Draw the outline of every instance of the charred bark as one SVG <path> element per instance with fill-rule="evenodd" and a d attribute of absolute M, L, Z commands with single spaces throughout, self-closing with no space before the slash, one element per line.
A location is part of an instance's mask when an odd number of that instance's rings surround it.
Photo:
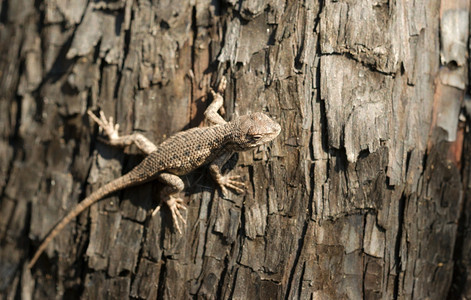
<path fill-rule="evenodd" d="M 58 1 L 4 0 L 0 8 L 0 291 L 2 299 L 101 298 L 184 299 L 189 297 L 252 299 L 361 299 L 419 299 L 470 298 L 470 156 L 468 72 L 469 1 L 232 1 Z M 264 110 L 282 124 L 282 133 L 270 146 L 234 157 L 232 172 L 243 175 L 248 192 L 221 197 L 205 168 L 186 176 L 187 226 L 182 236 L 175 232 L 166 208 L 152 219 L 149 212 L 158 202 L 159 185 L 152 183 L 122 191 L 94 205 L 61 233 L 30 272 L 25 266 L 43 237 L 73 205 L 96 188 L 130 170 L 141 158 L 131 147 L 125 153 L 99 142 L 94 127 L 85 114 L 87 109 L 101 109 L 120 124 L 122 133 L 140 132 L 158 144 L 171 134 L 201 124 L 209 90 L 224 75 L 228 80 L 225 107 L 226 118 Z"/>

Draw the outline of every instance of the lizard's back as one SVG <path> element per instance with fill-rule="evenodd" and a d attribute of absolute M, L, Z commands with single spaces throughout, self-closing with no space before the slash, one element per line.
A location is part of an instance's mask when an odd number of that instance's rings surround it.
<path fill-rule="evenodd" d="M 228 123 L 227 124 L 201 128 L 194 128 L 181 132 L 170 137 L 157 147 L 157 150 L 153 152 L 142 161 L 140 173 L 145 174 L 155 174 L 161 171 L 166 171 L 178 175 L 186 174 L 199 167 L 211 161 L 225 151 L 224 147 L 232 133 L 230 128 L 232 124 Z"/>

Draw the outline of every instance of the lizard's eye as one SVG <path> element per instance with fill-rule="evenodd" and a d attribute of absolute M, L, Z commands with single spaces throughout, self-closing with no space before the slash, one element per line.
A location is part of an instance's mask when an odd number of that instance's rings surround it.
<path fill-rule="evenodd" d="M 255 141 L 259 141 L 262 137 L 262 135 L 258 134 L 256 135 L 252 135 L 251 138 Z"/>

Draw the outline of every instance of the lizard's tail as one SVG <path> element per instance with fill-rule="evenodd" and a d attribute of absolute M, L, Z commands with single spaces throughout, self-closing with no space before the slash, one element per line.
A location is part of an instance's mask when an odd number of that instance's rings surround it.
<path fill-rule="evenodd" d="M 50 232 L 46 237 L 37 250 L 27 267 L 32 268 L 42 253 L 55 236 L 57 236 L 66 225 L 74 218 L 90 206 L 105 196 L 120 189 L 124 186 L 129 186 L 133 185 L 137 182 L 132 179 L 132 170 L 131 172 L 123 176 L 112 181 L 95 191 L 74 207 Z"/>

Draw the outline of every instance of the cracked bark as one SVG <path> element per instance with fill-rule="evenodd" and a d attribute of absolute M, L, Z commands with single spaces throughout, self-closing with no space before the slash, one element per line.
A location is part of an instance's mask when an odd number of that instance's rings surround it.
<path fill-rule="evenodd" d="M 470 156 L 468 69 L 469 3 L 463 0 L 399 2 L 377 1 L 212 1 L 174 2 L 140 0 L 111 2 L 5 1 L 0 8 L 0 229 L 0 291 L 2 299 L 101 298 L 183 299 L 191 297 L 253 299 L 361 298 L 408 299 L 471 298 L 470 261 Z M 282 124 L 281 137 L 263 149 L 238 155 L 229 165 L 237 165 L 232 172 L 243 175 L 248 186 L 246 194 L 221 198 L 204 168 L 184 177 L 188 224 L 182 236 L 174 232 L 166 209 L 152 219 L 149 215 L 158 200 L 159 184 L 148 184 L 122 191 L 94 205 L 56 238 L 31 273 L 24 267 L 45 234 L 72 206 L 92 190 L 130 170 L 141 158 L 132 147 L 124 153 L 99 142 L 85 113 L 87 108 L 100 108 L 120 123 L 122 134 L 138 130 L 157 143 L 172 133 L 201 124 L 209 87 L 223 76 L 228 78 L 225 107 L 226 118 L 265 110 Z"/>

